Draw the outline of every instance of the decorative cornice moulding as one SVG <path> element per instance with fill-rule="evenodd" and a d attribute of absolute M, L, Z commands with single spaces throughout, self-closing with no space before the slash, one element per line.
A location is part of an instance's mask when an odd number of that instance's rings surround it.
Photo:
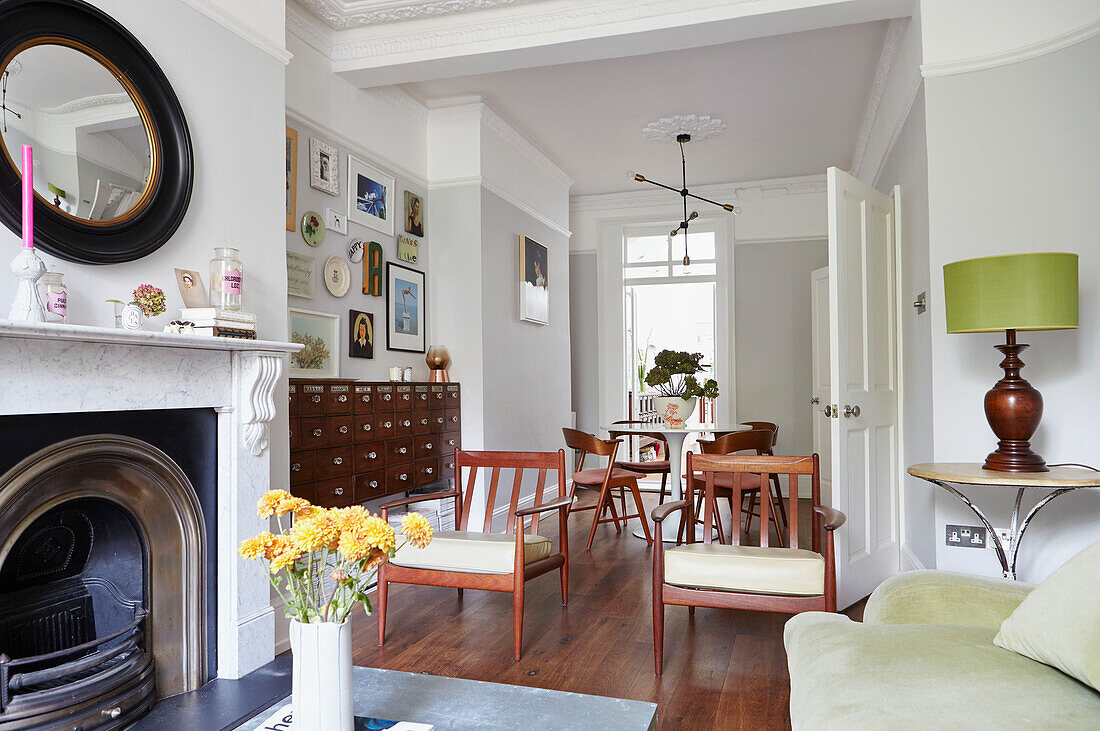
<path fill-rule="evenodd" d="M 71 101 L 55 107 L 37 110 L 40 114 L 53 115 L 65 115 L 89 109 L 107 106 L 130 104 L 132 107 L 132 100 L 128 93 L 123 93 L 104 94 L 94 95 Z"/>
<path fill-rule="evenodd" d="M 429 117 L 429 109 L 397 86 L 378 87 L 373 90 L 395 106 L 421 122 L 426 122 Z"/>
<path fill-rule="evenodd" d="M 292 56 L 283 45 L 263 34 L 240 18 L 226 11 L 211 0 L 182 0 L 190 7 L 279 61 L 285 66 L 291 60 Z"/>
<path fill-rule="evenodd" d="M 286 7 L 286 28 L 288 33 L 320 53 L 331 61 L 334 48 L 334 40 L 332 36 L 332 31 L 318 27 L 313 20 L 298 12 L 289 2 Z"/>
<path fill-rule="evenodd" d="M 1100 19 L 1081 27 L 1045 40 L 1026 45 L 1018 48 L 974 58 L 925 64 L 921 65 L 921 73 L 925 79 L 985 70 L 1032 59 L 1067 48 L 1080 42 L 1088 40 L 1100 34 Z"/>
<path fill-rule="evenodd" d="M 792 195 L 823 194 L 827 189 L 825 174 L 755 181 L 702 185 L 694 189 L 701 195 L 717 199 L 746 201 Z M 679 205 L 676 198 L 669 198 L 669 192 L 645 190 L 571 197 L 570 212 L 627 210 L 665 205 Z"/>
<path fill-rule="evenodd" d="M 533 0 L 330 0 L 300 0 L 304 6 L 331 27 L 337 29 L 434 17 L 528 2 Z"/>
<path fill-rule="evenodd" d="M 862 167 L 867 145 L 874 127 L 896 54 L 910 21 L 910 18 L 895 18 L 890 21 L 878 62 L 868 101 L 858 134 L 851 169 L 855 177 L 861 177 Z"/>

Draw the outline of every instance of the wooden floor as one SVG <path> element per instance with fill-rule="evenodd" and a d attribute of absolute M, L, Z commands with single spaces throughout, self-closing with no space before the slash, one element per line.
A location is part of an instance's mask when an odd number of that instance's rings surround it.
<path fill-rule="evenodd" d="M 664 676 L 659 679 L 654 676 L 650 592 L 652 552 L 643 541 L 626 532 L 616 534 L 613 525 L 600 526 L 591 553 L 584 551 L 592 512 L 571 515 L 569 607 L 560 605 L 557 571 L 527 582 L 522 660 L 512 661 L 511 594 L 467 590 L 462 600 L 454 589 L 391 585 L 386 646 L 377 648 L 375 619 L 356 612 L 354 627 L 354 663 L 360 665 L 657 702 L 660 729 L 789 729 L 789 681 L 781 634 L 787 615 L 699 608 L 692 619 L 684 607 L 666 607 Z M 540 532 L 556 542 L 556 519 L 543 521 Z M 646 495 L 647 508 L 656 504 L 656 495 Z M 799 535 L 809 537 L 808 522 Z M 586 493 L 581 502 L 592 502 L 591 493 Z"/>

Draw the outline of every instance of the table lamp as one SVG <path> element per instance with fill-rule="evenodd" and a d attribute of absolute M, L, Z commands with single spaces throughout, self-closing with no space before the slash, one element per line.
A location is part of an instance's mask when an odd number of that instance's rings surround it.
<path fill-rule="evenodd" d="M 1078 328 L 1078 255 L 1069 253 L 1034 253 L 986 257 L 959 261 L 944 266 L 947 333 L 1006 332 L 1006 344 L 994 346 L 1005 356 L 1000 365 L 1005 374 L 985 396 L 985 411 L 988 423 L 999 440 L 997 449 L 987 456 L 983 469 L 1006 472 L 1043 472 L 1049 471 L 1042 457 L 1031 450 L 1030 441 L 1042 417 L 1043 403 L 1041 394 L 1019 374 L 1024 364 L 1018 355 L 1029 345 L 1016 343 L 1016 331 L 1071 329 Z"/>

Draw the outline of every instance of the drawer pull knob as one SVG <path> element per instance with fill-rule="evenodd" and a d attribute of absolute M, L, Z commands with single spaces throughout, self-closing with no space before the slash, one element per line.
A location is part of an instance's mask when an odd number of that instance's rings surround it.
<path fill-rule="evenodd" d="M 349 430 L 347 426 L 343 425 L 338 428 L 338 432 L 341 434 L 347 434 Z"/>
<path fill-rule="evenodd" d="M 373 488 L 377 488 L 379 485 L 377 480 L 373 480 L 369 482 L 369 487 Z"/>
<path fill-rule="evenodd" d="M 338 496 L 343 495 L 344 491 L 342 487 L 338 487 L 334 489 L 334 495 Z"/>
<path fill-rule="evenodd" d="M 362 395 L 361 398 L 361 402 L 366 403 L 370 402 L 370 396 L 368 395 Z"/>
<path fill-rule="evenodd" d="M 406 454 L 407 452 L 407 448 L 405 447 L 400 447 L 395 450 L 399 454 Z"/>
<path fill-rule="evenodd" d="M 432 450 L 433 448 L 433 444 L 429 442 L 424 445 L 426 450 Z"/>
<path fill-rule="evenodd" d="M 423 417 L 420 421 L 420 424 L 423 425 L 427 425 L 428 423 L 428 419 L 424 418 Z"/>
<path fill-rule="evenodd" d="M 368 459 L 369 459 L 373 460 L 377 458 L 377 454 L 375 451 L 371 451 L 366 455 Z"/>
<path fill-rule="evenodd" d="M 387 421 L 382 425 L 386 428 L 390 428 L 392 427 L 392 423 L 391 421 Z"/>
<path fill-rule="evenodd" d="M 424 473 L 427 475 L 431 475 L 433 472 L 433 468 L 429 467 L 428 467 L 424 469 Z"/>
<path fill-rule="evenodd" d="M 402 422 L 403 427 L 407 427 L 411 426 L 411 421 L 407 419 Z"/>
<path fill-rule="evenodd" d="M 452 422 L 456 422 L 456 424 L 459 420 L 459 417 L 457 416 L 452 416 L 451 419 Z"/>
<path fill-rule="evenodd" d="M 291 471 L 294 472 L 300 472 L 301 468 L 301 464 L 299 463 L 293 463 L 291 466 Z"/>
<path fill-rule="evenodd" d="M 319 395 L 313 395 L 311 398 L 311 402 L 316 403 L 320 403 L 321 401 L 321 396 Z"/>
<path fill-rule="evenodd" d="M 348 398 L 346 394 L 342 394 L 337 397 L 337 401 L 342 403 L 347 402 Z"/>
<path fill-rule="evenodd" d="M 450 394 L 451 398 L 458 398 L 458 396 L 457 392 L 455 392 Z"/>
<path fill-rule="evenodd" d="M 311 431 L 311 435 L 314 437 L 321 437 L 323 432 L 321 428 L 316 428 Z"/>
<path fill-rule="evenodd" d="M 410 398 L 409 394 L 402 394 L 403 401 L 404 400 L 409 400 Z"/>
<path fill-rule="evenodd" d="M 448 439 L 448 446 L 453 446 L 455 445 L 455 441 L 454 439 L 450 439 L 449 441 Z"/>
<path fill-rule="evenodd" d="M 421 394 L 420 396 L 421 400 L 425 400 L 427 399 L 427 395 L 425 394 Z"/>
<path fill-rule="evenodd" d="M 455 465 L 454 462 L 451 462 L 446 465 L 448 469 L 453 469 Z"/>
<path fill-rule="evenodd" d="M 438 422 L 436 423 L 442 424 L 444 423 L 444 419 L 441 417 L 437 417 L 436 421 Z"/>
<path fill-rule="evenodd" d="M 363 431 L 371 431 L 372 427 L 370 423 L 364 423 L 361 427 Z"/>
<path fill-rule="evenodd" d="M 337 457 L 333 458 L 333 464 L 336 465 L 340 465 L 343 463 L 343 459 L 340 457 Z"/>
<path fill-rule="evenodd" d="M 397 476 L 398 481 L 399 480 L 404 481 L 408 479 L 407 473 L 403 473 Z"/>
<path fill-rule="evenodd" d="M 386 394 L 383 396 L 384 400 L 388 401 L 391 400 L 391 396 L 390 394 Z"/>

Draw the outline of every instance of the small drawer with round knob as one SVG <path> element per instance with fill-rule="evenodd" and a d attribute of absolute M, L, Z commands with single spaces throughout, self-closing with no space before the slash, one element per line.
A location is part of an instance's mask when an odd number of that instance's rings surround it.
<path fill-rule="evenodd" d="M 353 458 L 351 447 L 332 447 L 314 452 L 315 462 L 314 470 L 316 479 L 323 479 L 352 474 Z"/>
<path fill-rule="evenodd" d="M 387 441 L 386 445 L 387 459 L 387 464 L 390 465 L 411 461 L 414 457 L 414 444 L 411 438 L 395 439 Z"/>
<path fill-rule="evenodd" d="M 353 384 L 351 397 L 353 412 L 356 414 L 364 414 L 373 413 L 375 399 L 373 386 L 365 384 Z"/>
<path fill-rule="evenodd" d="M 292 384 L 295 391 L 295 398 L 299 416 L 304 417 L 319 416 L 325 414 L 324 394 L 325 386 L 319 383 L 303 382 L 299 381 Z"/>
<path fill-rule="evenodd" d="M 418 459 L 429 457 L 436 457 L 440 454 L 439 449 L 440 441 L 438 436 L 428 435 L 416 437 L 414 441 L 414 447 L 415 457 Z"/>
<path fill-rule="evenodd" d="M 312 417 L 299 419 L 299 435 L 298 440 L 302 449 L 313 449 L 329 446 L 330 431 L 328 419 L 324 417 Z"/>
<path fill-rule="evenodd" d="M 386 465 L 386 447 L 384 442 L 371 442 L 371 443 L 356 445 L 354 452 L 354 470 L 356 474 L 380 469 Z"/>
<path fill-rule="evenodd" d="M 352 422 L 353 441 L 356 443 L 363 443 L 376 441 L 377 437 L 376 433 L 375 416 L 372 414 L 356 414 Z"/>
<path fill-rule="evenodd" d="M 352 414 L 352 384 L 346 383 L 334 383 L 326 385 L 325 401 L 326 413 L 330 415 Z"/>
<path fill-rule="evenodd" d="M 445 413 L 445 427 L 449 430 L 458 428 L 460 421 L 460 410 L 456 408 L 448 408 Z"/>
<path fill-rule="evenodd" d="M 374 421 L 374 439 L 387 438 L 394 436 L 396 432 L 396 425 L 397 419 L 391 411 L 390 413 L 376 413 Z"/>
<path fill-rule="evenodd" d="M 455 459 L 454 455 L 449 455 L 439 459 L 439 479 L 449 479 L 455 477 Z"/>
<path fill-rule="evenodd" d="M 432 433 L 434 421 L 433 416 L 428 410 L 417 410 L 412 413 L 413 429 L 413 433 L 417 435 L 424 435 Z"/>
<path fill-rule="evenodd" d="M 412 462 L 388 467 L 386 471 L 386 492 L 398 492 L 410 489 L 414 486 L 414 466 Z"/>
<path fill-rule="evenodd" d="M 314 474 L 314 461 L 315 453 L 312 451 L 305 451 L 292 453 L 290 459 L 290 485 L 301 485 L 312 481 Z"/>
<path fill-rule="evenodd" d="M 328 418 L 327 430 L 329 437 L 329 445 L 333 446 L 351 444 L 353 440 L 354 420 L 350 414 L 346 416 L 337 416 Z"/>
<path fill-rule="evenodd" d="M 355 497 L 355 502 L 362 503 L 376 499 L 386 494 L 386 478 L 384 470 L 372 470 L 374 471 L 356 474 L 354 481 Z"/>
<path fill-rule="evenodd" d="M 415 464 L 415 488 L 434 483 L 440 479 L 438 472 L 438 460 L 435 458 L 418 459 Z"/>
<path fill-rule="evenodd" d="M 300 449 L 302 445 L 300 426 L 300 420 L 293 417 L 289 419 L 289 435 L 290 449 L 295 450 Z"/>
<path fill-rule="evenodd" d="M 396 421 L 395 435 L 401 437 L 413 435 L 413 421 L 411 417 L 407 416 L 399 416 Z"/>
<path fill-rule="evenodd" d="M 314 503 L 324 507 L 344 507 L 352 504 L 355 498 L 354 483 L 352 479 L 344 477 L 318 481 L 314 486 Z"/>
<path fill-rule="evenodd" d="M 393 411 L 395 406 L 394 389 L 393 385 L 378 385 L 375 387 L 374 404 L 374 408 L 376 412 L 381 411 Z"/>
<path fill-rule="evenodd" d="M 453 453 L 461 448 L 460 432 L 456 431 L 443 432 L 439 439 L 440 446 L 439 449 L 439 454 L 444 455 Z"/>

